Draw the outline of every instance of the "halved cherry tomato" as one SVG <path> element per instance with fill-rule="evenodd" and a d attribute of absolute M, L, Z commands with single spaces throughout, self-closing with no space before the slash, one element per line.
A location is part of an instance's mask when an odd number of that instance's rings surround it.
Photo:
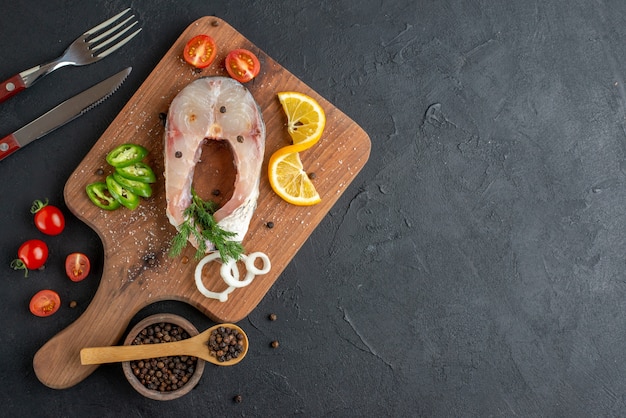
<path fill-rule="evenodd" d="M 90 261 L 88 257 L 82 253 L 77 252 L 70 254 L 66 257 L 65 266 L 65 270 L 67 275 L 70 279 L 75 282 L 81 281 L 87 277 L 90 271 Z"/>
<path fill-rule="evenodd" d="M 41 268 L 47 260 L 48 256 L 48 248 L 45 242 L 37 239 L 25 241 L 18 249 L 18 258 L 12 261 L 10 265 L 14 270 L 25 270 L 25 277 L 28 277 L 28 269 L 32 270 Z"/>
<path fill-rule="evenodd" d="M 48 200 L 46 199 L 45 203 L 40 200 L 35 200 L 31 208 L 31 213 L 34 214 L 34 222 L 37 228 L 43 233 L 49 235 L 58 235 L 64 230 L 65 224 L 65 219 L 63 214 L 59 208 L 48 204 Z"/>
<path fill-rule="evenodd" d="M 242 83 L 248 82 L 258 75 L 260 68 L 260 63 L 255 54 L 245 49 L 237 49 L 230 52 L 227 56 L 225 62 L 226 69 L 229 75 L 236 80 Z"/>
<path fill-rule="evenodd" d="M 41 317 L 45 317 L 49 316 L 53 314 L 59 309 L 60 305 L 60 298 L 57 292 L 48 289 L 44 289 L 35 294 L 31 299 L 29 305 L 30 312 L 35 315 Z"/>
<path fill-rule="evenodd" d="M 217 50 L 215 41 L 209 35 L 198 35 L 191 39 L 186 45 L 184 49 L 183 56 L 186 62 L 198 68 L 204 68 L 209 66 L 215 58 Z"/>

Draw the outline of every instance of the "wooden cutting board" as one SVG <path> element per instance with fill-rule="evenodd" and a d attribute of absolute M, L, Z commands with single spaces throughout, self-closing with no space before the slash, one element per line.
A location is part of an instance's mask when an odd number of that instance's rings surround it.
<path fill-rule="evenodd" d="M 93 228 L 102 239 L 104 250 L 103 274 L 94 298 L 84 313 L 73 323 L 50 340 L 36 353 L 33 363 L 36 375 L 43 384 L 58 389 L 71 387 L 90 375 L 97 366 L 81 366 L 78 352 L 82 347 L 115 345 L 119 341 L 133 316 L 143 307 L 160 300 L 179 300 L 191 304 L 216 322 L 239 322 L 254 309 L 293 257 L 368 160 L 371 146 L 369 137 L 356 123 L 272 59 L 223 20 L 215 17 L 202 17 L 185 30 L 69 178 L 63 191 L 67 206 L 75 215 Z M 267 130 L 266 147 L 258 205 L 243 243 L 247 254 L 260 250 L 269 256 L 272 266 L 268 274 L 256 277 L 249 286 L 237 289 L 223 302 L 202 296 L 195 285 L 194 272 L 197 262 L 191 245 L 180 257 L 171 258 L 167 255 L 175 229 L 167 221 L 163 172 L 163 141 L 164 129 L 162 116 L 177 93 L 194 79 L 210 75 L 226 75 L 223 64 L 226 53 L 237 48 L 246 48 L 256 53 L 262 64 L 261 74 L 247 85 L 262 110 Z M 316 145 L 300 154 L 307 172 L 316 174 L 314 182 L 323 202 L 311 207 L 298 207 L 286 203 L 273 192 L 267 179 L 267 162 L 273 152 L 291 143 L 286 128 L 286 118 L 276 95 L 279 91 L 298 91 L 314 97 L 326 111 L 327 121 L 324 135 Z M 158 173 L 153 195 L 133 211 L 122 208 L 112 212 L 100 210 L 90 202 L 85 192 L 85 185 L 104 179 L 111 171 L 105 160 L 106 154 L 117 145 L 128 142 L 142 144 L 151 151 L 145 161 Z M 218 198 L 225 198 L 232 189 L 234 174 L 231 151 L 223 147 L 213 147 L 203 152 L 203 161 L 197 168 L 194 183 L 201 196 L 207 198 L 220 191 Z M 182 50 L 187 41 L 197 34 L 209 34 L 218 44 L 218 55 L 213 65 L 199 73 L 182 60 Z M 219 292 L 227 287 L 220 276 L 218 263 L 209 263 L 203 271 L 203 282 L 208 289 Z"/>

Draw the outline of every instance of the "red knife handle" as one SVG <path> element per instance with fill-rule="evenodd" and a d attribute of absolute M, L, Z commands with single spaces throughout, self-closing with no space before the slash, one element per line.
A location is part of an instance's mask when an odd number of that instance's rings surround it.
<path fill-rule="evenodd" d="M 13 96 L 26 88 L 22 77 L 18 74 L 5 81 L 0 84 L 0 102 L 2 102 Z"/>
<path fill-rule="evenodd" d="M 13 134 L 11 134 L 1 139 L 0 140 L 0 160 L 2 160 L 20 148 L 20 146 L 17 141 Z"/>

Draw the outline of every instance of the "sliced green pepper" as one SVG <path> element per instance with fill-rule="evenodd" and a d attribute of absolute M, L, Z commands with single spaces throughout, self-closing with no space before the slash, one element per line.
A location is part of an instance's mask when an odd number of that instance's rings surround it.
<path fill-rule="evenodd" d="M 117 167 L 116 172 L 120 175 L 128 179 L 142 182 L 147 183 L 153 183 L 156 181 L 156 177 L 152 169 L 146 164 L 142 162 L 135 162 L 135 163 L 122 167 Z"/>
<path fill-rule="evenodd" d="M 114 179 L 112 175 L 108 175 L 106 179 L 106 185 L 108 189 L 110 194 L 120 203 L 124 206 L 133 211 L 139 204 L 139 197 L 135 194 L 125 188 L 117 182 Z"/>
<path fill-rule="evenodd" d="M 120 207 L 120 202 L 115 199 L 110 193 L 107 187 L 106 183 L 100 182 L 90 183 L 86 188 L 86 192 L 91 201 L 97 206 L 102 209 L 111 211 L 116 209 Z"/>
<path fill-rule="evenodd" d="M 148 154 L 148 150 L 141 145 L 133 144 L 124 144 L 115 148 L 106 155 L 106 160 L 112 167 L 122 167 L 130 165 L 140 161 Z"/>
<path fill-rule="evenodd" d="M 152 194 L 152 189 L 150 184 L 146 183 L 136 180 L 129 179 L 122 176 L 118 173 L 116 171 L 113 175 L 113 179 L 123 187 L 133 193 L 137 195 L 145 198 L 149 198 Z"/>

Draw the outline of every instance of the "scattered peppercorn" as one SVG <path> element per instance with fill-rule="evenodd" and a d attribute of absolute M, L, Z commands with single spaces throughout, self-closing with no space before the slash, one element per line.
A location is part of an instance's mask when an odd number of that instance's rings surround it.
<path fill-rule="evenodd" d="M 279 346 L 279 342 L 276 340 L 275 340 L 271 342 L 271 347 L 274 348 L 278 348 Z"/>
<path fill-rule="evenodd" d="M 182 156 L 182 152 L 180 151 L 176 151 L 175 153 L 175 157 L 177 158 L 181 158 Z"/>
<path fill-rule="evenodd" d="M 216 189 L 212 191 L 212 195 L 215 196 L 219 196 L 221 193 L 219 189 Z"/>
<path fill-rule="evenodd" d="M 244 335 L 237 330 L 229 327 L 221 326 L 211 331 L 208 343 L 209 350 L 209 354 L 214 357 L 220 362 L 228 361 L 239 357 L 239 356 L 244 350 Z"/>
<path fill-rule="evenodd" d="M 104 174 L 104 170 L 102 168 L 98 168 L 95 173 L 97 175 L 102 175 Z"/>
<path fill-rule="evenodd" d="M 312 172 L 308 174 L 308 177 L 313 180 L 314 179 L 316 178 L 316 173 Z"/>
<path fill-rule="evenodd" d="M 240 395 L 235 395 L 233 399 L 235 403 L 241 403 L 242 401 L 242 396 Z"/>
<path fill-rule="evenodd" d="M 77 302 L 74 300 L 73 300 L 69 303 L 69 307 L 71 308 L 75 308 L 77 306 Z"/>
<path fill-rule="evenodd" d="M 237 142 L 242 143 L 244 142 L 244 140 L 243 136 L 239 135 L 237 137 Z"/>
<path fill-rule="evenodd" d="M 219 26 L 219 21 L 215 20 L 211 22 L 211 25 L 215 27 Z"/>
<path fill-rule="evenodd" d="M 221 114 L 222 113 L 226 113 L 226 108 L 225 106 L 221 106 L 219 110 Z"/>
<path fill-rule="evenodd" d="M 163 126 L 165 126 L 167 118 L 167 114 L 163 112 L 160 112 L 159 114 L 159 118 Z"/>
<path fill-rule="evenodd" d="M 129 362 L 133 373 L 142 384 L 148 389 L 163 392 L 167 392 L 177 390 L 183 386 L 189 381 L 195 370 L 197 365 L 197 358 L 190 356 L 173 356 L 133 361 Z M 159 343 L 174 341 L 178 341 L 189 338 L 189 334 L 180 326 L 173 324 L 161 322 L 162 323 L 153 324 L 140 331 L 131 344 L 133 345 Z"/>
<path fill-rule="evenodd" d="M 268 221 L 266 224 L 267 228 L 272 229 L 274 227 L 274 223 L 272 221 Z"/>
<path fill-rule="evenodd" d="M 194 71 L 197 75 L 198 74 L 202 73 L 202 69 L 200 68 L 194 68 L 193 72 Z"/>
<path fill-rule="evenodd" d="M 277 315 L 275 313 L 271 313 L 269 316 L 269 319 L 272 321 L 276 321 L 277 319 Z"/>

